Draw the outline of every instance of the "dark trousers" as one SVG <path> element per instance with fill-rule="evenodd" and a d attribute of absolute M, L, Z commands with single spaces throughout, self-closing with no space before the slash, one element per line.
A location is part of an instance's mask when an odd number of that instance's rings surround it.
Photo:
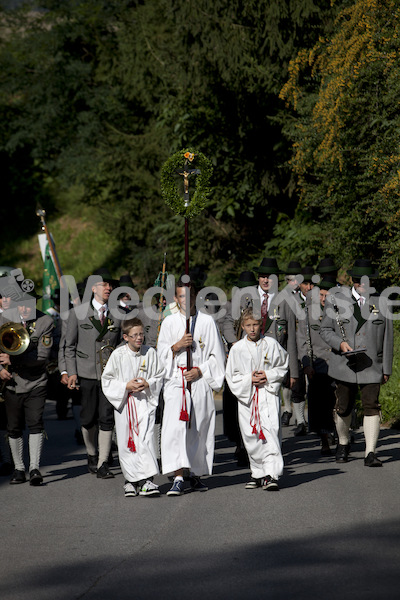
<path fill-rule="evenodd" d="M 25 424 L 31 434 L 41 433 L 44 429 L 43 416 L 47 393 L 47 387 L 43 386 L 26 393 L 17 394 L 7 389 L 4 394 L 5 398 L 5 403 L 7 418 L 7 430 L 10 438 L 18 438 L 22 436 Z"/>
<path fill-rule="evenodd" d="M 302 367 L 299 363 L 299 377 L 295 381 L 291 389 L 291 401 L 294 403 L 299 403 L 305 401 L 306 388 L 306 384 L 304 372 Z"/>
<path fill-rule="evenodd" d="M 241 446 L 241 435 L 238 420 L 238 400 L 231 391 L 226 380 L 225 383 L 223 393 L 223 426 L 224 434 L 230 441 L 235 442 L 237 446 Z"/>
<path fill-rule="evenodd" d="M 379 415 L 381 406 L 379 402 L 380 384 L 358 384 L 339 381 L 336 381 L 335 395 L 336 399 L 335 409 L 338 415 L 344 417 L 350 415 L 353 409 L 355 402 L 358 389 L 360 389 L 361 401 L 365 417 Z"/>
<path fill-rule="evenodd" d="M 333 411 L 335 404 L 335 397 L 333 385 L 333 380 L 326 374 L 315 373 L 309 380 L 308 393 L 308 411 L 309 429 L 319 434 L 322 432 L 330 432 L 334 430 Z"/>
<path fill-rule="evenodd" d="M 98 423 L 101 430 L 106 431 L 112 431 L 114 426 L 114 408 L 107 399 L 102 391 L 100 381 L 90 379 L 80 378 L 81 404 L 81 415 L 80 413 L 81 426 L 86 429 L 90 429 Z"/>

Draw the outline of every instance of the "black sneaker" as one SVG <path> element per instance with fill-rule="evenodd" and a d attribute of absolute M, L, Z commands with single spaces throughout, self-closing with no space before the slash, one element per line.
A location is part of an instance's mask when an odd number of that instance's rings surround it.
<path fill-rule="evenodd" d="M 246 482 L 245 489 L 253 489 L 260 488 L 261 486 L 261 479 L 257 479 L 252 477 L 251 478 L 247 484 Z"/>
<path fill-rule="evenodd" d="M 262 486 L 262 489 L 268 491 L 279 491 L 279 488 L 278 481 L 276 480 L 270 476 L 266 476 L 264 479 Z"/>

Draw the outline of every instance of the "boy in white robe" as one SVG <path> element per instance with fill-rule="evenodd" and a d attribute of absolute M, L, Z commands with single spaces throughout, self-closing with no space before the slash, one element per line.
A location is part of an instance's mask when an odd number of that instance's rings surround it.
<path fill-rule="evenodd" d="M 125 480 L 124 490 L 126 496 L 154 496 L 160 494 L 158 487 L 153 482 L 153 476 L 159 473 L 154 434 L 155 414 L 162 383 L 163 370 L 159 364 L 157 354 L 153 348 L 143 345 L 144 331 L 142 323 L 138 318 L 122 321 L 123 337 L 127 344 L 116 348 L 112 353 L 102 374 L 102 391 L 114 408 L 118 449 L 120 464 Z"/>
<path fill-rule="evenodd" d="M 184 493 L 183 470 L 189 469 L 191 491 L 204 491 L 208 489 L 200 479 L 201 475 L 211 475 L 214 455 L 215 409 L 213 391 L 221 388 L 224 380 L 225 354 L 220 334 L 212 317 L 201 312 L 196 312 L 194 287 L 190 287 L 190 333 L 186 333 L 186 292 L 189 297 L 189 289 L 178 281 L 175 299 L 179 307 L 179 312 L 167 316 L 162 323 L 157 347 L 160 363 L 165 367 L 164 382 L 164 411 L 161 436 L 162 473 L 174 473 L 174 483 L 166 495 L 179 496 Z M 187 370 L 187 347 L 191 347 L 191 369 Z"/>
<path fill-rule="evenodd" d="M 247 490 L 259 487 L 269 491 L 279 491 L 278 478 L 283 474 L 283 461 L 280 443 L 280 406 L 279 389 L 288 369 L 289 355 L 277 341 L 270 337 L 260 338 L 262 321 L 254 318 L 252 308 L 246 308 L 242 315 L 242 328 L 247 335 L 231 347 L 227 363 L 226 377 L 229 387 L 238 400 L 239 426 L 249 458 L 252 478 L 246 485 Z"/>

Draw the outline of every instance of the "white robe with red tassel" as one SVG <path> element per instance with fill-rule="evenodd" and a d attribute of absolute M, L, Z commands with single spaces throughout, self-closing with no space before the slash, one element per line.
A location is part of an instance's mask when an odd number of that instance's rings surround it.
<path fill-rule="evenodd" d="M 283 474 L 283 461 L 280 443 L 280 406 L 279 389 L 288 369 L 289 355 L 273 338 L 265 337 L 256 342 L 250 341 L 247 336 L 232 346 L 229 354 L 226 371 L 226 379 L 230 389 L 238 400 L 238 406 L 239 424 L 244 443 L 249 457 L 251 472 L 253 477 L 259 479 L 268 475 L 276 479 Z M 267 384 L 257 389 L 252 383 L 252 374 L 254 370 L 265 371 L 267 378 Z"/>
<path fill-rule="evenodd" d="M 102 374 L 102 388 L 105 395 L 114 408 L 115 422 L 120 465 L 124 476 L 127 481 L 136 482 L 153 476 L 159 473 L 154 433 L 155 415 L 162 383 L 163 370 L 159 363 L 156 351 L 144 345 L 138 353 L 133 352 L 126 344 L 117 348 L 111 355 Z M 127 382 L 136 377 L 141 377 L 147 381 L 149 385 L 143 392 L 137 393 L 128 398 L 129 394 L 126 388 Z"/>
<path fill-rule="evenodd" d="M 163 473 L 170 473 L 186 467 L 197 476 L 212 474 L 215 439 L 215 404 L 212 390 L 220 390 L 224 382 L 225 359 L 225 351 L 219 332 L 212 317 L 201 312 L 197 316 L 193 338 L 192 365 L 200 368 L 203 376 L 192 383 L 191 394 L 183 384 L 181 367 L 185 369 L 187 361 L 186 351 L 184 350 L 174 356 L 171 347 L 182 338 L 186 329 L 186 319 L 180 312 L 166 317 L 162 323 L 157 348 L 160 361 L 165 368 L 164 393 L 164 411 L 161 438 L 161 452 Z M 185 403 L 191 423 L 179 419 Z"/>

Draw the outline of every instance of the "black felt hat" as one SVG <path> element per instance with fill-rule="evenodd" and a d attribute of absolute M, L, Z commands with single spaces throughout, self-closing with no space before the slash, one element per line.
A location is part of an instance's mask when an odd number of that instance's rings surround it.
<path fill-rule="evenodd" d="M 335 261 L 330 257 L 326 257 L 322 259 L 321 259 L 316 269 L 316 272 L 321 274 L 328 273 L 333 273 L 337 271 L 339 267 L 335 265 Z"/>
<path fill-rule="evenodd" d="M 257 285 L 257 281 L 252 271 L 245 271 L 241 272 L 235 285 L 239 288 L 243 288 Z"/>
<path fill-rule="evenodd" d="M 132 280 L 131 276 L 128 274 L 124 274 L 120 276 L 119 281 L 119 286 L 124 287 L 129 287 L 134 289 L 135 287 Z"/>
<path fill-rule="evenodd" d="M 297 261 L 290 261 L 285 271 L 285 274 L 290 275 L 297 275 L 297 274 L 301 273 L 301 266 L 299 262 Z"/>
<path fill-rule="evenodd" d="M 356 259 L 351 270 L 348 271 L 348 274 L 353 278 L 360 278 L 363 276 L 367 276 L 371 278 L 378 278 L 379 274 L 375 267 L 374 267 L 369 259 Z"/>
<path fill-rule="evenodd" d="M 307 266 L 301 269 L 301 274 L 303 277 L 303 281 L 306 282 L 311 282 L 313 277 L 315 273 L 313 267 L 309 266 Z"/>
<path fill-rule="evenodd" d="M 335 276 L 329 275 L 325 275 L 318 285 L 319 288 L 322 289 L 328 290 L 338 285 L 338 283 Z"/>
<path fill-rule="evenodd" d="M 259 267 L 254 271 L 260 275 L 269 275 L 273 274 L 277 275 L 282 273 L 278 266 L 277 262 L 275 258 L 263 258 Z"/>
<path fill-rule="evenodd" d="M 107 268 L 100 268 L 93 272 L 94 277 L 95 276 L 99 276 L 99 278 L 101 277 L 103 281 L 109 283 L 115 287 L 117 287 L 119 283 L 118 280 L 114 279 L 111 275 Z"/>

